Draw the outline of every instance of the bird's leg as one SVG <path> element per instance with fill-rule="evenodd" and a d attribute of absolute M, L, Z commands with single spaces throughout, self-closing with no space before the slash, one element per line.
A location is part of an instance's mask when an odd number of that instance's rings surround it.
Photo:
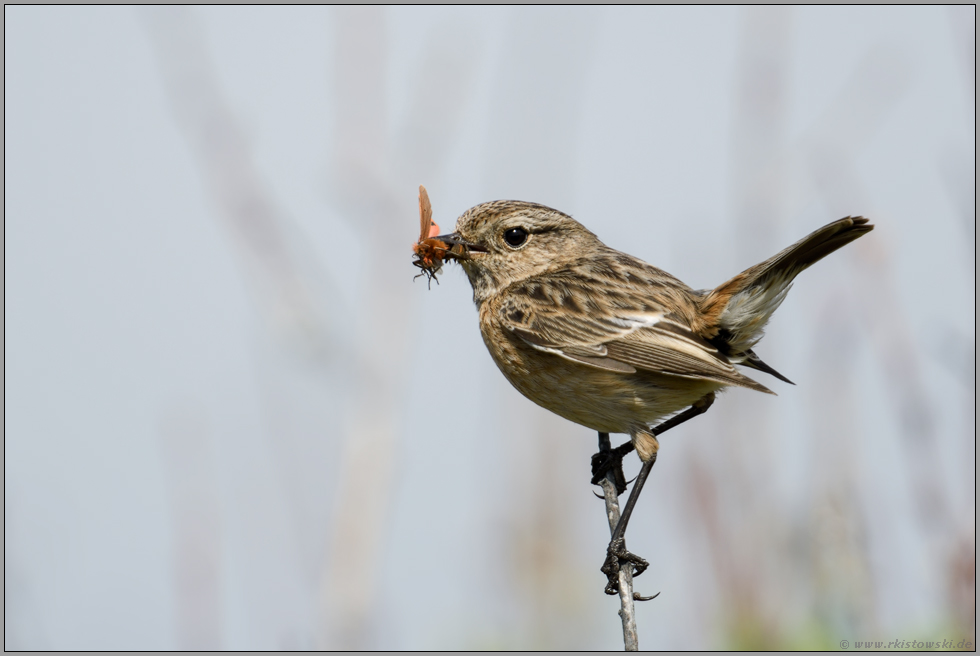
<path fill-rule="evenodd" d="M 605 446 L 597 453 L 592 456 L 592 475 L 591 483 L 598 486 L 607 472 L 613 471 L 617 495 L 621 495 L 626 490 L 627 484 L 622 467 L 622 461 L 624 456 L 633 451 L 635 447 L 631 440 L 614 449 L 610 449 L 608 433 L 599 432 L 600 443 Z"/>
<path fill-rule="evenodd" d="M 635 569 L 633 576 L 638 576 L 649 566 L 647 561 L 627 551 L 625 543 L 625 533 L 631 514 L 647 478 L 656 460 L 658 446 L 656 436 L 707 411 L 716 398 L 713 392 L 704 397 L 680 414 L 650 430 L 650 435 L 653 439 L 652 455 L 643 463 L 633 489 L 622 512 L 620 519 L 612 535 L 607 551 L 607 556 L 601 570 L 607 577 L 606 594 L 614 595 L 618 594 L 618 574 L 621 561 L 632 563 Z"/>
<path fill-rule="evenodd" d="M 656 459 L 656 452 L 652 458 L 643 464 L 632 491 L 607 548 L 607 556 L 600 570 L 608 577 L 604 593 L 612 595 L 618 594 L 618 584 L 619 570 L 624 562 L 632 563 L 634 570 L 632 576 L 636 577 L 645 571 L 649 564 L 646 560 L 629 552 L 626 548 L 624 535 L 629 516 L 643 486 Z"/>

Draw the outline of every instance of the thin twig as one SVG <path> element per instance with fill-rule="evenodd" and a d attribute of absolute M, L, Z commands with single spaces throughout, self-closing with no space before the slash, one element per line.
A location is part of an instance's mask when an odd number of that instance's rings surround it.
<path fill-rule="evenodd" d="M 620 561 L 619 580 L 619 590 L 621 602 L 621 608 L 619 612 L 622 622 L 625 651 L 638 651 L 638 643 L 632 582 L 633 574 L 633 564 L 626 561 Z M 601 481 L 611 535 L 620 521 L 620 512 L 614 474 L 611 469 Z M 611 445 L 608 433 L 599 432 L 599 452 L 603 453 L 611 450 Z"/>

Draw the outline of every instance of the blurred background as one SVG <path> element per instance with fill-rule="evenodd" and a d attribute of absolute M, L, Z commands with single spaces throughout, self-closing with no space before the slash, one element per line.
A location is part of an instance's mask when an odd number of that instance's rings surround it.
<path fill-rule="evenodd" d="M 7 6 L 5 16 L 5 415 L 4 419 L 5 649 L 620 649 L 618 599 L 602 595 L 607 519 L 588 479 L 597 434 L 547 413 L 513 391 L 484 350 L 466 277 L 450 265 L 430 291 L 413 266 L 410 248 L 418 233 L 417 186 L 425 183 L 444 230 L 469 206 L 500 197 L 541 202 L 572 214 L 611 245 L 667 270 L 696 288 L 713 287 L 833 219 L 861 213 L 877 230 L 801 275 L 756 351 L 797 386 L 757 375 L 779 398 L 739 389 L 724 394 L 708 414 L 669 434 L 630 527 L 630 548 L 653 562 L 636 590 L 662 596 L 637 608 L 641 649 L 836 648 L 841 640 L 971 639 L 975 631 L 975 7 L 677 8 L 152 8 Z"/>

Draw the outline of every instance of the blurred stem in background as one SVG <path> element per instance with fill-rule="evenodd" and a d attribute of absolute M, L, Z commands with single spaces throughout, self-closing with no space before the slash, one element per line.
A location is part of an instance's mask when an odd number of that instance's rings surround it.
<path fill-rule="evenodd" d="M 338 296 L 321 271 L 313 255 L 296 236 L 297 229 L 272 197 L 267 183 L 255 165 L 249 142 L 235 113 L 224 98 L 210 57 L 203 30 L 189 7 L 144 9 L 142 15 L 152 41 L 174 116 L 199 164 L 206 188 L 240 264 L 260 317 L 266 321 L 272 332 L 309 361 L 334 362 L 345 349 L 347 335 L 340 320 Z"/>

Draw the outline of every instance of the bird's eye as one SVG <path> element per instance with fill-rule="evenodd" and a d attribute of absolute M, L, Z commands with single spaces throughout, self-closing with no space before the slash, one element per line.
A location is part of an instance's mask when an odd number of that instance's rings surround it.
<path fill-rule="evenodd" d="M 504 240 L 512 247 L 519 247 L 527 240 L 528 232 L 524 229 L 520 227 L 510 228 L 504 232 Z"/>

